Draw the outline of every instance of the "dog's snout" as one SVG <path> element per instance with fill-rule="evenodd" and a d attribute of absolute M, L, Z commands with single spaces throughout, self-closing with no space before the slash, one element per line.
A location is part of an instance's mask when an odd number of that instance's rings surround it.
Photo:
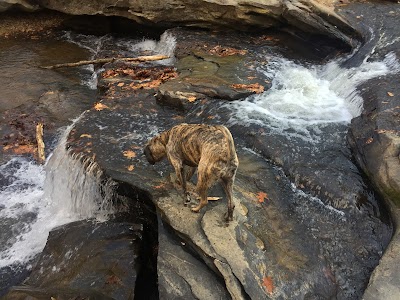
<path fill-rule="evenodd" d="M 145 156 L 148 162 L 152 165 L 156 164 L 155 163 L 155 159 L 153 157 L 148 145 L 144 148 L 143 154 L 145 155 Z"/>

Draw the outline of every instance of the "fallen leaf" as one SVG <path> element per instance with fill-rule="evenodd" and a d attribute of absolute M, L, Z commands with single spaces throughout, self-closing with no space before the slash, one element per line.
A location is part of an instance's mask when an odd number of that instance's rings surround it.
<path fill-rule="evenodd" d="M 34 145 L 30 145 L 30 144 L 28 145 L 7 145 L 3 147 L 3 150 L 6 151 L 11 151 L 15 154 L 21 155 L 24 154 L 31 154 L 35 153 L 37 149 L 36 148 Z"/>
<path fill-rule="evenodd" d="M 128 171 L 133 171 L 135 169 L 134 165 L 130 165 L 127 167 Z"/>
<path fill-rule="evenodd" d="M 264 192 L 258 192 L 257 194 L 257 198 L 259 203 L 263 203 L 266 200 L 268 200 L 268 195 Z"/>
<path fill-rule="evenodd" d="M 263 285 L 264 285 L 266 289 L 269 294 L 272 294 L 274 290 L 274 286 L 273 281 L 271 276 L 267 276 L 263 278 Z"/>
<path fill-rule="evenodd" d="M 100 111 L 106 108 L 110 108 L 109 107 L 101 103 L 96 103 L 94 106 L 94 108 L 98 111 Z"/>
<path fill-rule="evenodd" d="M 121 87 L 125 85 L 125 83 L 121 82 L 116 85 L 119 87 Z"/>
<path fill-rule="evenodd" d="M 112 276 L 108 276 L 105 282 L 107 284 L 114 284 L 121 285 L 122 283 L 121 279 L 119 278 L 115 275 L 110 275 Z"/>
<path fill-rule="evenodd" d="M 395 95 L 391 92 L 387 92 L 388 96 L 393 97 Z"/>
<path fill-rule="evenodd" d="M 131 159 L 135 157 L 136 157 L 136 153 L 135 152 L 131 150 L 126 150 L 128 151 L 123 151 L 123 155 L 129 159 Z"/>
<path fill-rule="evenodd" d="M 192 103 L 193 102 L 197 99 L 195 96 L 189 96 L 187 99 L 188 101 Z"/>
<path fill-rule="evenodd" d="M 81 133 L 80 138 L 84 138 L 84 137 L 88 138 L 92 138 L 93 137 L 89 134 L 82 134 Z"/>
<path fill-rule="evenodd" d="M 154 186 L 155 189 L 160 189 L 164 187 L 165 187 L 166 183 L 162 183 L 159 185 Z"/>

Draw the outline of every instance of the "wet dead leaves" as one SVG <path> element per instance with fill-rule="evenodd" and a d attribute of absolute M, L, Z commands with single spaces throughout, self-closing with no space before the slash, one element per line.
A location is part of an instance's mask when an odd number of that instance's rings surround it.
<path fill-rule="evenodd" d="M 229 47 L 225 47 L 218 45 L 208 50 L 209 53 L 213 55 L 221 56 L 222 57 L 236 55 L 246 55 L 248 51 L 246 50 L 242 50 Z"/>
<path fill-rule="evenodd" d="M 40 162 L 44 161 L 44 154 L 43 134 L 43 118 L 33 113 L 18 113 L 10 111 L 2 113 L 1 119 L 4 134 L 1 138 L 1 142 L 2 150 L 7 153 L 11 153 L 17 155 L 33 155 L 34 159 Z M 48 129 L 52 127 L 52 124 L 47 124 L 44 126 Z"/>
<path fill-rule="evenodd" d="M 174 78 L 178 77 L 178 73 L 176 72 L 175 68 L 171 67 L 146 67 L 148 68 L 129 66 L 126 65 L 121 67 L 107 70 L 102 73 L 102 79 L 118 79 L 119 83 L 115 85 L 123 90 L 130 90 L 151 89 L 155 88 L 159 86 L 163 83 Z"/>
<path fill-rule="evenodd" d="M 232 84 L 231 87 L 237 90 L 248 90 L 253 92 L 257 94 L 263 93 L 264 91 L 264 86 L 263 86 L 258 83 L 253 83 L 255 84 Z"/>

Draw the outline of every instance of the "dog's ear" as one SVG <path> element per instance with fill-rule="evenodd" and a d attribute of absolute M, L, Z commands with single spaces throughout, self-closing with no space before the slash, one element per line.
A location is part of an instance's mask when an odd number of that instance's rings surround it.
<path fill-rule="evenodd" d="M 144 155 L 145 155 L 147 160 L 150 164 L 154 165 L 156 161 L 155 160 L 151 152 L 149 145 L 146 145 L 144 149 Z"/>

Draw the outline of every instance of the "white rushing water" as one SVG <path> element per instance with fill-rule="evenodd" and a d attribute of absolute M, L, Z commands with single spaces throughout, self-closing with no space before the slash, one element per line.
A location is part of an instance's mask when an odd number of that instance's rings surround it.
<path fill-rule="evenodd" d="M 310 128 L 316 129 L 330 123 L 350 123 L 351 119 L 359 115 L 362 110 L 363 101 L 357 89 L 359 85 L 368 80 L 376 77 L 400 71 L 400 65 L 395 55 L 390 52 L 382 62 L 372 62 L 364 61 L 359 67 L 346 69 L 340 66 L 341 61 L 333 61 L 325 65 L 313 66 L 306 67 L 283 58 L 276 57 L 269 60 L 265 67 L 258 69 L 271 81 L 272 87 L 262 94 L 251 96 L 243 101 L 236 101 L 233 105 L 232 123 L 252 123 L 267 126 L 278 132 L 303 138 L 309 140 L 313 140 Z"/>
<path fill-rule="evenodd" d="M 105 220 L 108 214 L 112 213 L 111 200 L 113 187 L 111 183 L 102 183 L 101 174 L 93 163 L 83 161 L 69 154 L 65 148 L 67 135 L 70 130 L 70 126 L 64 133 L 56 149 L 46 163 L 44 167 L 24 158 L 15 158 L 0 167 L 1 174 L 10 182 L 7 186 L 0 190 L 0 220 L 8 220 L 14 223 L 8 230 L 11 238 L 6 241 L 7 245 L 0 253 L 0 268 L 15 264 L 23 264 L 27 262 L 43 250 L 50 230 L 58 226 L 74 221 L 90 218 L 96 218 L 100 221 Z M 36 216 L 27 222 L 27 215 Z"/>

